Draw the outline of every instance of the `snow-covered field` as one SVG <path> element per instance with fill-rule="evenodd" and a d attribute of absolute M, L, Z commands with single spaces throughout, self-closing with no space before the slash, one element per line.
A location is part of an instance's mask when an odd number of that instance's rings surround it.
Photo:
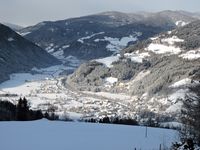
<path fill-rule="evenodd" d="M 130 58 L 131 60 L 131 61 L 139 63 L 142 63 L 144 58 L 149 57 L 150 56 L 148 52 L 143 53 L 139 53 L 137 50 L 136 52 L 130 53 L 126 53 L 123 55 L 127 58 Z"/>
<path fill-rule="evenodd" d="M 171 130 L 155 128 L 147 128 L 147 137 L 145 137 L 146 127 L 132 126 L 114 125 L 102 124 L 80 123 L 55 121 L 39 120 L 40 121 L 18 122 L 0 122 L 0 149 L 5 150 L 135 150 L 135 148 L 138 150 L 158 150 L 161 144 L 161 148 L 169 148 L 173 142 L 179 140 L 177 132 L 175 130 Z"/>
<path fill-rule="evenodd" d="M 182 51 L 180 50 L 182 49 L 171 46 L 166 46 L 162 44 L 159 44 L 151 43 L 146 50 L 151 51 L 157 54 L 163 54 L 167 53 L 174 54 L 178 54 Z"/>
<path fill-rule="evenodd" d="M 104 39 L 95 39 L 94 42 L 107 41 L 110 43 L 106 46 L 107 50 L 114 52 L 115 52 L 115 54 L 119 53 L 120 50 L 127 46 L 129 42 L 134 42 L 138 40 L 138 38 L 137 37 L 142 35 L 142 33 L 138 32 L 136 32 L 132 35 L 130 35 L 126 37 L 118 38 L 109 37 L 105 36 Z"/>
<path fill-rule="evenodd" d="M 199 59 L 200 57 L 200 50 L 191 50 L 187 52 L 180 55 L 178 56 L 181 57 L 184 59 L 193 60 Z"/>
<path fill-rule="evenodd" d="M 120 55 L 119 54 L 115 56 L 111 56 L 100 59 L 96 59 L 95 61 L 102 63 L 106 66 L 110 68 L 112 67 L 112 63 L 119 60 Z"/>
<path fill-rule="evenodd" d="M 174 55 L 178 55 L 178 57 L 183 59 L 190 60 L 196 60 L 200 58 L 200 50 L 198 49 L 192 49 L 188 51 L 185 50 L 177 46 L 176 47 L 176 43 L 180 43 L 184 42 L 184 39 L 181 39 L 176 36 L 173 36 L 169 38 L 164 38 L 156 36 L 156 37 L 149 38 L 152 40 L 152 43 L 149 44 L 148 47 L 145 48 L 146 51 L 150 51 L 156 54 L 163 54 Z M 169 36 L 171 33 L 172 32 L 169 32 Z"/>

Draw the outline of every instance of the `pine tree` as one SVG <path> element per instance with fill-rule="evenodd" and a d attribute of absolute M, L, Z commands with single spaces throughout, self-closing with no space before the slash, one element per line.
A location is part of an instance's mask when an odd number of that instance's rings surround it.
<path fill-rule="evenodd" d="M 15 116 L 16 112 L 16 106 L 10 102 L 6 101 L 0 101 L 0 121 L 7 121 L 16 120 L 16 114 Z"/>
<path fill-rule="evenodd" d="M 185 127 L 183 131 L 182 132 L 183 138 L 187 139 L 191 138 L 193 139 L 200 145 L 200 110 L 200 85 L 197 86 L 193 87 L 190 88 L 190 90 L 191 94 L 188 94 L 186 97 L 185 101 L 183 102 L 182 115 L 182 120 L 185 125 Z"/>
<path fill-rule="evenodd" d="M 30 120 L 29 119 L 29 108 L 28 103 L 26 99 L 27 98 L 20 98 L 17 105 L 17 120 L 22 121 Z"/>

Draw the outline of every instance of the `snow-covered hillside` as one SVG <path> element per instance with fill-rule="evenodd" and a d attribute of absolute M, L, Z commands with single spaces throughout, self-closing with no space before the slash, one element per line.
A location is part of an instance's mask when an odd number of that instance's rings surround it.
<path fill-rule="evenodd" d="M 100 118 L 107 116 L 110 117 L 125 117 L 136 118 L 140 121 L 149 117 L 146 113 L 157 115 L 162 118 L 161 122 L 170 121 L 178 121 L 176 115 L 182 104 L 181 99 L 183 99 L 188 91 L 188 87 L 196 84 L 199 80 L 193 79 L 200 66 L 199 60 L 200 56 L 200 40 L 194 36 L 199 35 L 200 26 L 198 21 L 187 25 L 181 28 L 161 34 L 140 43 L 140 41 L 134 45 L 120 50 L 130 44 L 156 34 L 153 29 L 148 26 L 139 25 L 129 25 L 120 29 L 119 35 L 114 34 L 119 27 L 115 28 L 110 34 L 110 26 L 108 31 L 103 31 L 100 27 L 96 32 L 96 25 L 87 21 L 81 23 L 86 29 L 80 27 L 79 17 L 78 22 L 71 23 L 64 21 L 54 23 L 64 25 L 64 30 L 69 27 L 78 31 L 72 30 L 74 37 L 73 41 L 69 42 L 55 43 L 47 39 L 47 43 L 43 45 L 46 50 L 61 60 L 64 64 L 43 69 L 34 69 L 30 72 L 17 74 L 12 74 L 10 80 L 0 84 L 0 96 L 1 100 L 8 100 L 14 103 L 21 97 L 25 96 L 28 100 L 32 109 L 40 109 L 44 112 L 51 106 L 55 106 L 55 113 L 60 115 L 60 117 L 67 117 L 75 119 Z M 57 35 L 57 28 L 45 27 L 45 24 L 55 24 L 49 23 L 39 24 L 36 26 L 46 33 L 39 36 L 48 35 L 55 32 L 52 36 Z M 72 76 L 67 75 L 82 62 L 80 62 L 82 56 L 88 59 L 94 58 L 97 60 L 82 64 Z M 105 55 L 96 55 L 102 47 L 102 43 L 106 51 Z M 13 39 L 8 36 L 7 40 L 12 43 Z M 69 39 L 63 38 L 68 41 L 72 38 L 70 33 Z M 41 41 L 34 41 L 41 46 Z M 131 29 L 131 32 L 126 30 L 126 35 L 124 29 Z M 89 23 L 93 28 L 87 27 Z M 89 32 L 89 29 L 94 29 L 94 31 Z M 81 47 L 81 52 L 76 50 Z M 82 34 L 78 29 L 82 28 Z M 91 45 L 95 49 L 89 49 Z M 140 30 L 146 29 L 144 33 Z M 74 54 L 67 54 L 68 51 Z M 74 56 L 78 54 L 80 58 Z M 64 41 L 62 39 L 55 41 Z M 101 44 L 95 46 L 92 44 Z M 145 35 L 150 32 L 152 34 Z M 34 36 L 37 40 L 41 40 Z M 92 56 L 88 58 L 88 54 Z"/>
<path fill-rule="evenodd" d="M 72 56 L 79 60 L 85 60 L 96 59 L 109 56 L 118 52 L 129 45 L 148 38 L 153 36 L 161 32 L 170 30 L 175 28 L 177 25 L 182 24 L 180 21 L 188 23 L 196 19 L 191 16 L 184 15 L 178 12 L 173 12 L 168 15 L 168 12 L 158 13 L 149 13 L 145 15 L 142 13 L 133 14 L 129 14 L 118 12 L 106 12 L 98 14 L 76 18 L 72 18 L 64 20 L 54 21 L 45 21 L 29 27 L 23 29 L 19 31 L 19 35 L 20 34 L 29 40 L 35 43 L 42 48 L 62 61 L 66 61 L 68 56 Z M 174 13 L 179 15 L 174 18 Z"/>
<path fill-rule="evenodd" d="M 199 83 L 194 77 L 198 75 L 199 61 L 199 47 L 198 42 L 190 40 L 194 36 L 193 32 L 198 34 L 199 22 L 197 21 L 182 28 L 161 34 L 148 40 L 146 44 L 136 45 L 123 50 L 120 54 L 100 59 L 83 64 L 79 67 L 73 75 L 67 77 L 66 73 L 71 69 L 78 64 L 74 57 L 69 57 L 71 68 L 64 65 L 43 69 L 33 69 L 31 74 L 15 74 L 11 76 L 11 79 L 5 82 L 0 85 L 1 99 L 11 101 L 15 103 L 19 98 L 25 96 L 28 100 L 32 109 L 41 109 L 45 111 L 53 105 L 55 108 L 55 113 L 60 115 L 60 117 L 67 117 L 75 119 L 100 118 L 107 116 L 110 117 L 125 117 L 136 118 L 140 121 L 149 117 L 148 115 L 143 115 L 143 113 L 153 113 L 155 117 L 160 116 L 160 122 L 171 121 L 177 121 L 177 115 L 182 105 L 182 100 L 188 92 L 188 87 Z M 18 94 L 12 97 L 6 97 L 6 94 Z M 89 37 L 85 38 L 81 40 L 85 41 Z M 185 59 L 186 56 L 192 59 Z M 194 49 L 190 48 L 194 45 Z M 188 53 L 192 51 L 194 53 Z"/>
<path fill-rule="evenodd" d="M 174 115 L 172 118 L 176 120 L 181 112 L 182 103 L 186 95 L 191 94 L 189 91 L 189 87 L 194 86 L 199 84 L 199 79 L 200 57 L 199 53 L 200 49 L 200 38 L 199 40 L 200 30 L 199 21 L 195 21 L 187 25 L 165 33 L 162 33 L 145 41 L 139 42 L 129 47 L 122 50 L 119 55 L 104 58 L 93 61 L 83 64 L 65 81 L 78 90 L 89 92 L 96 96 L 102 96 L 113 99 L 116 99 L 122 103 L 133 112 L 139 113 L 142 111 L 155 113 L 159 115 L 164 115 L 169 116 Z M 124 97 L 129 96 L 129 99 Z"/>
<path fill-rule="evenodd" d="M 63 122 L 55 122 L 44 120 L 38 120 L 40 121 L 18 122 L 0 122 L 0 149 L 5 150 L 56 150 L 94 150 L 134 150 L 135 148 L 138 150 L 154 150 L 159 149 L 160 144 L 162 148 L 169 148 L 173 142 L 179 140 L 176 130 L 171 130 L 155 128 L 147 128 L 147 137 L 145 137 L 146 127 L 132 126 L 115 125 L 97 124 L 85 123 Z"/>

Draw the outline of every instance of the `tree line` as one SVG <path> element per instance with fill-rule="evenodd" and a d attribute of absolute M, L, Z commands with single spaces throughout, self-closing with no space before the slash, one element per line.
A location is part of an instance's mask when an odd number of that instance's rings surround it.
<path fill-rule="evenodd" d="M 137 121 L 135 119 L 129 118 L 125 118 L 113 117 L 111 118 L 107 116 L 104 117 L 100 119 L 96 119 L 92 118 L 83 120 L 86 122 L 95 123 L 99 123 L 112 124 L 116 124 L 131 125 L 139 125 Z"/>
<path fill-rule="evenodd" d="M 17 104 L 15 105 L 12 103 L 8 101 L 0 101 L 0 121 L 23 121 L 36 120 L 44 118 L 46 118 L 50 120 L 54 120 L 58 119 L 58 116 L 55 115 L 53 111 L 53 110 L 48 111 L 43 114 L 41 110 L 31 110 L 27 100 L 24 96 L 23 100 L 22 98 L 19 99 Z"/>

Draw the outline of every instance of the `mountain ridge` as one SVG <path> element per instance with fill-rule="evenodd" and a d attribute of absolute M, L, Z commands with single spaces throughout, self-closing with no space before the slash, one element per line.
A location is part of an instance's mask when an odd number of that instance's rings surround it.
<path fill-rule="evenodd" d="M 137 38 L 138 41 L 143 40 L 162 32 L 174 29 L 178 26 L 182 26 L 192 21 L 197 19 L 193 15 L 189 13 L 185 13 L 178 11 L 164 11 L 156 13 L 143 13 L 139 14 L 135 13 L 126 13 L 116 12 L 110 11 L 112 12 L 104 12 L 96 14 L 86 16 L 55 21 L 45 21 L 37 24 L 37 25 L 28 27 L 21 30 L 18 32 L 24 37 L 40 46 L 48 52 L 56 57 L 61 60 L 68 63 L 69 61 L 68 57 L 74 57 L 78 60 L 87 60 L 105 57 L 117 53 L 115 52 L 137 42 L 130 38 L 131 36 Z M 120 43 L 120 39 L 127 38 L 127 43 L 125 44 Z M 140 36 L 135 35 L 141 32 Z"/>
<path fill-rule="evenodd" d="M 57 64 L 59 64 L 59 61 L 41 48 L 29 41 L 25 39 L 12 30 L 8 27 L 2 24 L 0 24 L 0 66 L 1 74 L 0 72 L 1 79 L 0 77 L 0 82 L 4 81 L 7 79 L 9 79 L 9 75 L 12 73 L 21 72 L 30 70 L 34 67 L 39 67 L 37 68 L 45 67 Z"/>
<path fill-rule="evenodd" d="M 6 22 L 1 23 L 4 24 L 4 25 L 9 27 L 10 28 L 15 31 L 18 31 L 24 28 L 24 27 L 19 25 Z"/>
<path fill-rule="evenodd" d="M 66 83 L 81 91 L 90 91 L 96 93 L 106 92 L 110 93 L 132 95 L 134 103 L 132 107 L 138 107 L 139 103 L 143 103 L 140 109 L 161 114 L 167 114 L 167 113 L 179 115 L 182 103 L 185 97 L 189 92 L 189 87 L 199 84 L 200 54 L 199 36 L 200 34 L 200 22 L 199 20 L 169 32 L 163 33 L 144 41 L 138 43 L 123 50 L 120 55 L 101 59 L 102 60 L 95 60 L 82 64 L 72 75 L 67 78 Z M 135 111 L 140 111 L 136 109 Z"/>

